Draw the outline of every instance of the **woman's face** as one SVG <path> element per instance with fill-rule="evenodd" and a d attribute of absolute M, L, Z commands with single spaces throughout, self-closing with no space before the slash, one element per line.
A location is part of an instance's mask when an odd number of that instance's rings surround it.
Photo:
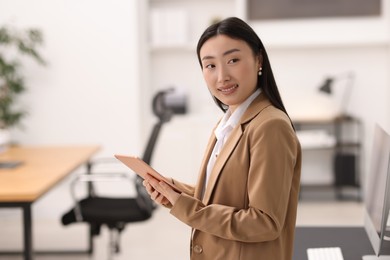
<path fill-rule="evenodd" d="M 245 41 L 234 39 L 224 35 L 218 35 L 211 38 L 204 43 L 200 50 L 200 57 L 202 65 L 203 76 L 212 95 L 218 99 L 223 103 L 229 106 L 229 109 L 233 112 L 235 108 L 243 102 L 255 91 L 257 84 L 258 72 L 261 66 L 260 59 L 254 55 L 250 47 Z"/>

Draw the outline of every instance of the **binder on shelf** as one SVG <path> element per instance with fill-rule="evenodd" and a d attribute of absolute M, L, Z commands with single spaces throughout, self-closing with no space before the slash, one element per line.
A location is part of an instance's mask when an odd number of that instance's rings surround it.
<path fill-rule="evenodd" d="M 189 21 L 187 12 L 183 9 L 179 8 L 156 8 L 151 11 L 150 20 L 150 37 L 151 45 L 155 47 L 163 47 L 178 46 L 187 45 L 189 41 L 188 37 L 189 33 Z"/>

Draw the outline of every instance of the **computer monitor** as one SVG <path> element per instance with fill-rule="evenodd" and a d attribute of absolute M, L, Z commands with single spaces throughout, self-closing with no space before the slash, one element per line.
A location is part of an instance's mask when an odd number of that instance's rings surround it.
<path fill-rule="evenodd" d="M 365 192 L 364 206 L 365 206 L 364 226 L 369 239 L 376 255 L 370 256 L 363 256 L 363 260 L 380 259 L 390 260 L 390 238 L 386 236 L 388 215 L 389 215 L 390 203 L 390 139 L 390 135 L 378 125 L 375 125 L 374 136 L 371 159 L 370 166 L 367 178 L 367 184 Z"/>

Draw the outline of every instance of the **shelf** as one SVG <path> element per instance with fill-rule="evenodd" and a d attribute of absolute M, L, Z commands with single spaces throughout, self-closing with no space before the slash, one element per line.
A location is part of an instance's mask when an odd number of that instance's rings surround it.
<path fill-rule="evenodd" d="M 314 146 L 310 146 L 302 145 L 301 143 L 301 149 L 304 151 L 318 151 L 331 150 L 335 149 L 335 146 L 324 146 L 318 145 L 316 146 L 312 145 Z"/>
<path fill-rule="evenodd" d="M 358 142 L 342 142 L 344 143 L 340 143 L 336 144 L 336 147 L 351 148 L 357 147 L 355 148 L 357 148 L 361 146 L 362 145 Z"/>
<path fill-rule="evenodd" d="M 330 124 L 340 122 L 358 122 L 359 120 L 355 118 L 351 117 L 333 116 L 330 116 L 326 117 L 307 117 L 293 118 L 292 120 L 294 124 L 300 125 L 304 124 L 307 125 L 311 125 Z"/>
<path fill-rule="evenodd" d="M 331 135 L 326 131 L 319 129 L 321 130 L 298 130 L 297 133 L 298 138 L 300 141 L 303 150 L 304 149 L 325 149 L 334 148 L 336 144 L 336 140 L 335 136 Z"/>

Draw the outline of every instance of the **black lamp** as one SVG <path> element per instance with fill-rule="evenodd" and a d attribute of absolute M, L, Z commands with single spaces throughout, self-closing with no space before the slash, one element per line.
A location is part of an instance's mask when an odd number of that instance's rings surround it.
<path fill-rule="evenodd" d="M 350 118 L 351 116 L 347 114 L 346 110 L 347 110 L 350 98 L 355 76 L 354 73 L 350 72 L 349 73 L 338 75 L 331 77 L 327 77 L 324 82 L 320 85 L 319 90 L 321 92 L 331 95 L 333 91 L 333 87 L 335 82 L 343 80 L 346 80 L 346 86 L 344 91 L 343 94 L 341 102 L 341 113 L 340 118 Z"/>

